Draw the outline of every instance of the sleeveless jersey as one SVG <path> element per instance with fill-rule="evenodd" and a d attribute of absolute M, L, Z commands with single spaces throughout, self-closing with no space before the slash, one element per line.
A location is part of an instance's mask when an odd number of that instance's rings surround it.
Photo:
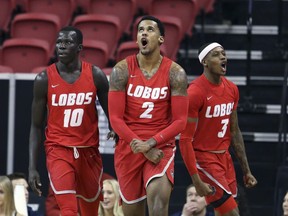
<path fill-rule="evenodd" d="M 193 139 L 193 146 L 195 150 L 203 151 L 220 150 L 228 150 L 230 143 L 230 118 L 232 111 L 237 109 L 239 97 L 238 87 L 224 77 L 221 77 L 221 84 L 217 85 L 210 83 L 203 73 L 202 75 L 193 81 L 188 88 L 189 101 L 189 117 L 198 118 L 197 127 Z"/>
<path fill-rule="evenodd" d="M 172 117 L 171 112 L 171 92 L 169 76 L 170 69 L 172 61 L 164 56 L 158 70 L 151 79 L 146 79 L 138 65 L 136 55 L 133 55 L 126 58 L 128 66 L 129 74 L 128 82 L 126 88 L 126 107 L 124 117 L 124 119 L 127 124 L 141 139 L 146 140 L 150 138 L 171 124 Z"/>
<path fill-rule="evenodd" d="M 53 64 L 47 68 L 48 83 L 47 106 L 47 117 L 46 138 L 45 145 L 55 144 L 65 146 L 99 146 L 98 116 L 95 101 L 96 103 L 96 93 L 97 89 L 95 86 L 92 73 L 92 65 L 82 61 L 82 69 L 79 78 L 72 84 L 67 83 L 59 74 L 56 67 L 56 64 Z"/>

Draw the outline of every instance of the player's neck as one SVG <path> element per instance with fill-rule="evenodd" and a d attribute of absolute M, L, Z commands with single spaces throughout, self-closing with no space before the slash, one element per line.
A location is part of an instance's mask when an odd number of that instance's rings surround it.
<path fill-rule="evenodd" d="M 68 63 L 64 63 L 60 61 L 57 63 L 57 67 L 60 72 L 74 73 L 72 72 L 77 71 L 81 71 L 81 67 L 82 64 L 80 60 L 76 61 L 73 61 Z"/>
<path fill-rule="evenodd" d="M 139 67 L 142 71 L 144 70 L 149 72 L 156 71 L 157 71 L 162 61 L 163 57 L 164 56 L 159 55 L 155 56 L 146 56 L 138 54 L 137 57 L 137 59 Z"/>
<path fill-rule="evenodd" d="M 222 81 L 221 78 L 221 76 L 217 74 L 214 74 L 204 71 L 204 74 L 208 81 L 213 84 L 218 85 L 220 85 Z"/>

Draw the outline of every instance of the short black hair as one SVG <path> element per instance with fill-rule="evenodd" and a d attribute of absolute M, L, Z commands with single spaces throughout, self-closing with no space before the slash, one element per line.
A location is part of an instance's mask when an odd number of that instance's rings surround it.
<path fill-rule="evenodd" d="M 23 173 L 19 172 L 16 172 L 12 173 L 6 176 L 11 180 L 9 181 L 20 179 L 25 179 L 26 181 L 26 175 Z"/>
<path fill-rule="evenodd" d="M 82 30 L 80 30 L 77 28 L 73 26 L 66 26 L 62 28 L 61 28 L 59 32 L 66 31 L 72 31 L 76 32 L 76 35 L 77 41 L 80 45 L 81 44 L 83 43 L 83 35 L 81 31 Z"/>
<path fill-rule="evenodd" d="M 206 43 L 200 47 L 198 51 L 198 55 L 209 45 L 213 43 L 214 42 L 208 42 L 210 43 Z"/>
<path fill-rule="evenodd" d="M 146 16 L 143 16 L 140 20 L 137 25 L 137 30 L 140 23 L 141 22 L 144 20 L 150 20 L 156 22 L 160 32 L 160 35 L 164 37 L 165 35 L 165 29 L 163 23 L 157 18 L 153 16 L 149 15 L 144 15 Z"/>

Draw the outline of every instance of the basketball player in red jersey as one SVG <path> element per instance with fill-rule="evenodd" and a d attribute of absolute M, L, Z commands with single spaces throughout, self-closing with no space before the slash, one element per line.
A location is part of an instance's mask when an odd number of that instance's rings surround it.
<path fill-rule="evenodd" d="M 188 88 L 189 104 L 188 118 L 186 128 L 181 134 L 179 147 L 185 163 L 196 187 L 203 195 L 207 194 L 207 187 L 203 182 L 208 183 L 216 189 L 214 195 L 206 195 L 207 202 L 213 206 L 216 215 L 235 216 L 239 215 L 237 204 L 234 198 L 237 194 L 237 186 L 235 172 L 232 159 L 229 152 L 230 145 L 232 146 L 241 166 L 244 176 L 244 183 L 247 188 L 254 187 L 258 182 L 251 173 L 247 159 L 242 135 L 238 125 L 237 108 L 239 98 L 239 94 L 237 86 L 225 78 L 227 62 L 227 57 L 224 49 L 219 43 L 215 43 L 206 44 L 201 47 L 198 54 L 199 60 L 204 68 L 203 74 L 192 82 Z M 184 152 L 195 152 L 196 162 L 194 157 L 188 158 Z"/>
<path fill-rule="evenodd" d="M 30 136 L 29 165 L 29 181 L 32 188 L 38 195 L 41 195 L 40 187 L 41 185 L 39 174 L 36 169 L 36 165 L 39 146 L 42 141 L 42 130 L 45 119 L 47 113 L 47 123 L 45 131 L 46 138 L 45 142 L 46 162 L 51 187 L 55 195 L 62 216 L 75 216 L 79 213 L 83 216 L 95 215 L 98 211 L 99 199 L 101 192 L 101 186 L 100 182 L 103 170 L 101 156 L 98 149 L 99 145 L 98 116 L 96 106 L 96 97 L 98 97 L 100 103 L 107 117 L 108 117 L 108 95 L 109 85 L 106 76 L 98 67 L 86 62 L 80 60 L 79 54 L 82 49 L 83 36 L 81 31 L 73 27 L 68 26 L 61 29 L 58 35 L 56 43 L 56 50 L 58 57 L 58 62 L 49 66 L 46 70 L 37 75 L 34 82 L 34 96 L 32 104 L 32 116 Z M 113 137 L 113 132 L 109 133 Z"/>
<path fill-rule="evenodd" d="M 160 54 L 160 47 L 164 40 L 164 27 L 160 20 L 151 16 L 144 16 L 138 24 L 137 42 L 139 47 L 139 53 L 130 56 L 116 64 L 112 71 L 110 78 L 109 99 L 108 101 L 111 124 L 120 139 L 116 146 L 115 153 L 115 169 L 120 186 L 120 194 L 123 201 L 123 210 L 125 215 L 134 216 L 144 216 L 147 200 L 149 215 L 156 215 L 160 216 L 168 215 L 168 210 L 169 200 L 174 181 L 174 164 L 175 142 L 175 136 L 184 129 L 186 122 L 188 108 L 187 87 L 187 79 L 186 74 L 183 68 L 174 62 Z"/>

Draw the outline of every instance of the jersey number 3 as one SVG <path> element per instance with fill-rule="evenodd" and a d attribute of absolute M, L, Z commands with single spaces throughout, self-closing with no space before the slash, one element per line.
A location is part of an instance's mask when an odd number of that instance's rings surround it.
<path fill-rule="evenodd" d="M 222 131 L 218 132 L 218 136 L 219 138 L 223 138 L 225 136 L 227 129 L 229 121 L 229 119 L 223 119 L 221 122 L 221 123 L 223 126 L 222 127 Z"/>

